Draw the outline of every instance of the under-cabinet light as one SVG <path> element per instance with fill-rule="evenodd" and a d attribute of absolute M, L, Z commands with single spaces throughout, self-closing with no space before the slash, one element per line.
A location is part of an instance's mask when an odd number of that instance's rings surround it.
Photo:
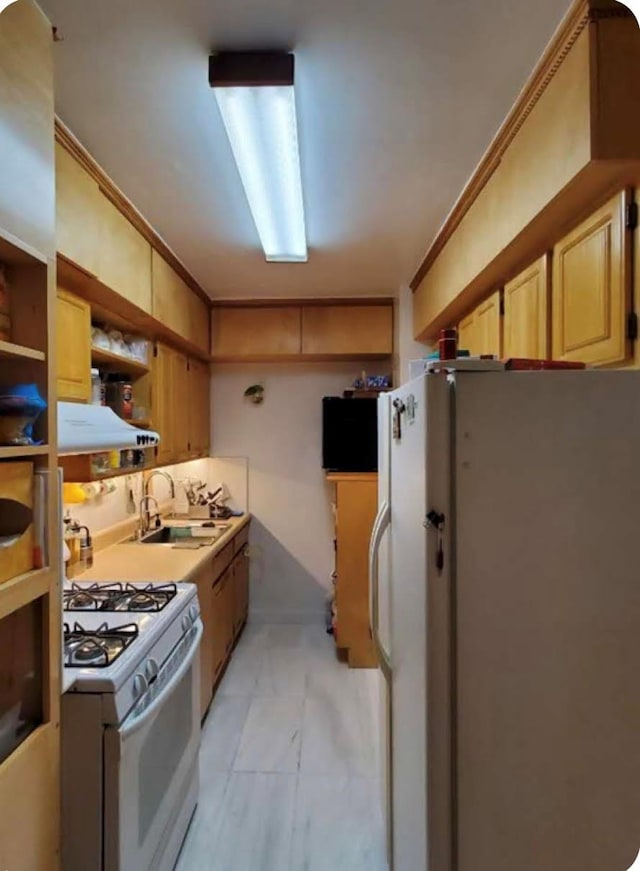
<path fill-rule="evenodd" d="M 258 52 L 232 52 L 213 55 L 210 59 L 210 83 L 213 88 L 250 208 L 267 261 L 284 262 L 306 262 L 308 258 L 306 238 L 293 78 L 293 55 L 286 53 Z"/>

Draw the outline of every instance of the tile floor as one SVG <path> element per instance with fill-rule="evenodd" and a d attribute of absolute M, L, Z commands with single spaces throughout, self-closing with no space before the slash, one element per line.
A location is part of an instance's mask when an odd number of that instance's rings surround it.
<path fill-rule="evenodd" d="M 332 639 L 321 626 L 248 626 L 235 652 L 203 727 L 200 761 L 200 800 L 175 871 L 386 871 L 380 779 L 381 763 L 378 731 L 378 673 L 368 670 L 351 670 L 336 660 Z"/>

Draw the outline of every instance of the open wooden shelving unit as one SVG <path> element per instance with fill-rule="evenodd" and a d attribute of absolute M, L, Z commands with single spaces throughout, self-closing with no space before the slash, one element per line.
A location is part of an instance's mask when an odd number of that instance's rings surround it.
<path fill-rule="evenodd" d="M 136 359 L 116 354 L 103 348 L 92 346 L 91 351 L 92 364 L 97 365 L 98 368 L 102 368 L 108 371 L 125 373 L 134 376 L 141 376 L 150 372 L 150 366 Z"/>
<path fill-rule="evenodd" d="M 3 799 L 0 817 L 0 868 L 15 871 L 57 871 L 60 867 L 60 763 L 61 607 L 55 377 L 55 297 L 56 293 L 53 50 L 52 27 L 34 0 L 9 5 L 0 18 L 0 89 L 3 123 L 0 132 L 0 262 L 5 268 L 10 294 L 11 340 L 0 342 L 0 387 L 34 383 L 48 405 L 34 427 L 39 446 L 0 446 L 0 485 L 18 460 L 48 473 L 44 510 L 46 567 L 31 569 L 0 583 L 0 715 L 17 704 L 32 729 L 5 758 L 0 757 L 0 795 Z M 23 159 L 26 152 L 34 157 L 28 163 Z"/>
<path fill-rule="evenodd" d="M 8 358 L 15 359 L 15 358 L 31 360 L 42 362 L 46 361 L 46 356 L 44 352 L 5 341 L 0 341 L 0 358 Z"/>

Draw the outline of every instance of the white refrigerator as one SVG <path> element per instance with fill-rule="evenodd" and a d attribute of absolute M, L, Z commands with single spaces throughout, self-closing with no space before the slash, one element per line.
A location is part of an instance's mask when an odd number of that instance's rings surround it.
<path fill-rule="evenodd" d="M 385 702 L 381 713 L 386 752 L 384 786 L 391 869 L 401 871 L 627 871 L 640 849 L 640 371 L 571 371 L 427 374 L 380 398 L 379 409 L 379 511 L 371 538 L 371 623 L 385 681 Z"/>

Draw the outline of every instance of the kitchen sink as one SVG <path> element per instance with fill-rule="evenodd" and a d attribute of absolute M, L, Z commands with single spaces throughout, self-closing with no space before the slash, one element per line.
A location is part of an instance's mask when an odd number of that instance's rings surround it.
<path fill-rule="evenodd" d="M 176 537 L 174 530 L 170 527 L 161 527 L 159 528 L 147 533 L 138 539 L 139 543 L 145 544 L 172 543 Z"/>
<path fill-rule="evenodd" d="M 147 533 L 142 537 L 134 539 L 138 544 L 158 544 L 179 545 L 187 547 L 208 546 L 214 543 L 221 535 L 223 530 L 217 529 L 207 529 L 207 535 L 202 535 L 202 528 L 187 526 L 163 526 Z"/>

